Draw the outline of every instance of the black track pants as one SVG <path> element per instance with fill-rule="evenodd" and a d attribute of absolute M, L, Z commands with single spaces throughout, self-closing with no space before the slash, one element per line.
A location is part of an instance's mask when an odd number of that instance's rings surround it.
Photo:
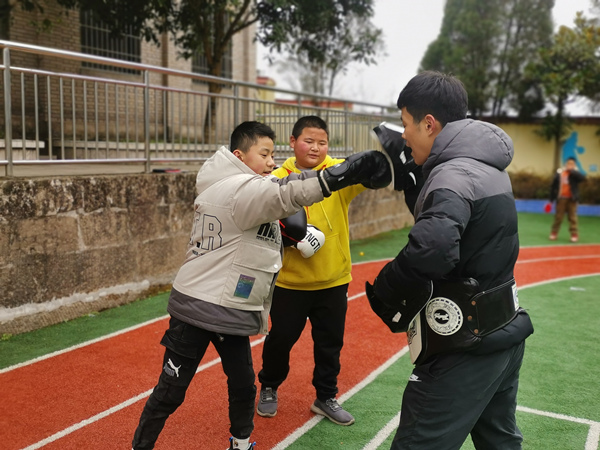
<path fill-rule="evenodd" d="M 136 450 L 152 449 L 169 416 L 183 403 L 186 391 L 205 353 L 209 343 L 213 343 L 222 361 L 222 366 L 228 380 L 229 418 L 231 424 L 230 431 L 233 436 L 243 439 L 249 437 L 254 427 L 253 420 L 256 394 L 255 375 L 253 370 L 249 337 L 243 336 L 222 335 L 195 327 L 171 317 L 170 325 L 161 342 L 166 348 L 163 361 L 163 369 L 158 382 L 144 408 L 131 445 Z"/>
<path fill-rule="evenodd" d="M 391 446 L 392 450 L 416 449 L 421 450 L 459 450 L 470 432 L 475 448 L 485 450 L 521 450 L 522 436 L 515 419 L 519 373 L 523 358 L 525 341 L 507 350 L 483 355 L 460 353 L 443 355 L 414 368 L 403 396 L 400 424 Z"/>
<path fill-rule="evenodd" d="M 313 382 L 317 397 L 323 401 L 336 396 L 338 391 L 337 380 L 340 370 L 340 355 L 343 343 L 347 305 L 347 297 L 348 283 L 334 288 L 311 291 L 292 290 L 276 287 L 274 291 L 273 301 L 270 313 L 271 321 L 271 328 L 264 344 L 262 357 L 263 361 L 262 370 L 258 373 L 259 380 L 264 387 L 271 387 L 275 389 L 287 378 L 290 369 L 289 362 L 291 349 L 300 337 L 308 319 L 311 323 L 314 348 L 314 363 Z"/>

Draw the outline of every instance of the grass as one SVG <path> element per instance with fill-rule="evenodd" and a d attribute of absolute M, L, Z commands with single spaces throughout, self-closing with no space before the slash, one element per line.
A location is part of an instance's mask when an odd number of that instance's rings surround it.
<path fill-rule="evenodd" d="M 395 257 L 407 242 L 410 228 L 389 231 L 367 239 L 351 241 L 351 254 L 353 262 L 357 262 L 391 258 Z M 553 215 L 529 213 L 519 213 L 519 233 L 521 246 L 531 246 L 571 244 L 569 240 L 568 224 L 565 218 L 557 241 L 549 241 L 550 228 L 553 220 Z M 600 243 L 600 217 L 579 216 L 579 243 L 584 244 Z"/>
<path fill-rule="evenodd" d="M 581 450 L 585 448 L 589 425 L 575 422 L 576 418 L 600 422 L 600 406 L 596 400 L 598 392 L 596 338 L 597 328 L 592 320 L 583 320 L 584 317 L 599 317 L 600 309 L 596 293 L 600 288 L 600 277 L 594 276 L 552 283 L 520 290 L 519 297 L 522 306 L 529 310 L 536 331 L 527 341 L 527 347 L 521 372 L 518 405 L 538 411 L 564 415 L 563 420 L 524 411 L 517 411 L 518 424 L 524 436 L 523 450 L 569 449 Z M 402 392 L 412 368 L 409 358 L 402 357 L 364 388 L 344 402 L 344 407 L 353 413 L 357 422 L 351 427 L 339 427 L 327 421 L 322 421 L 287 448 L 291 450 L 301 450 L 323 448 L 320 444 L 326 440 L 329 448 L 362 449 L 400 410 Z M 376 449 L 389 449 L 396 428 Z M 474 450 L 472 442 L 468 438 L 461 450 Z M 569 321 L 569 317 L 580 318 L 576 324 Z"/>

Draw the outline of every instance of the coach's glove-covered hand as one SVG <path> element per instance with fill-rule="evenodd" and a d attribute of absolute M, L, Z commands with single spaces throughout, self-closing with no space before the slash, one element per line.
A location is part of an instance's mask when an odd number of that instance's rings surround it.
<path fill-rule="evenodd" d="M 375 295 L 373 286 L 367 281 L 365 284 L 365 292 L 372 309 L 383 321 L 390 329 L 392 332 L 396 333 L 406 331 L 407 327 L 403 327 L 404 323 L 400 324 L 398 320 L 393 320 L 401 318 L 401 313 L 393 308 L 387 306 Z M 373 281 L 376 283 L 377 280 Z"/>
<path fill-rule="evenodd" d="M 365 288 L 366 294 L 372 309 L 394 333 L 403 332 L 407 330 L 411 321 L 428 301 L 430 300 L 433 292 L 433 284 L 431 281 L 410 283 L 393 289 L 386 281 L 386 274 L 391 266 L 389 262 L 380 273 L 371 286 L 367 281 Z"/>
<path fill-rule="evenodd" d="M 324 245 L 325 241 L 325 236 L 323 232 L 315 226 L 308 224 L 306 234 L 302 240 L 295 245 L 299 251 L 304 258 L 308 258 L 312 256 Z"/>
<path fill-rule="evenodd" d="M 412 150 L 406 146 L 406 142 L 402 136 L 403 131 L 400 127 L 383 121 L 380 125 L 376 126 L 373 130 L 377 136 L 388 158 L 392 168 L 394 189 L 398 191 L 407 191 L 411 190 L 419 185 L 422 178 L 422 172 L 421 167 L 417 165 L 412 157 Z"/>

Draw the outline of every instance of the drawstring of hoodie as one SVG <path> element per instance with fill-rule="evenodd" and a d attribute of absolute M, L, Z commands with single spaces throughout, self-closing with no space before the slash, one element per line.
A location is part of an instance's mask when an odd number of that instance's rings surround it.
<path fill-rule="evenodd" d="M 333 231 L 333 227 L 332 226 L 325 210 L 322 204 L 322 202 L 317 203 L 319 204 L 326 219 L 329 227 L 330 232 L 331 231 Z"/>

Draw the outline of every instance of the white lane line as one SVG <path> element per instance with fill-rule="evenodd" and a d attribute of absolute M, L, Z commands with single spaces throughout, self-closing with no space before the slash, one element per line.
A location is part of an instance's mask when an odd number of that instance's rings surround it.
<path fill-rule="evenodd" d="M 517 406 L 517 410 L 523 412 L 542 416 L 560 420 L 572 422 L 591 426 L 589 431 L 585 446 L 585 450 L 597 450 L 599 445 L 600 437 L 600 423 L 592 420 L 579 418 L 561 414 L 538 410 L 521 406 Z"/>
<path fill-rule="evenodd" d="M 79 422 L 36 443 L 22 449 L 23 450 L 35 450 L 64 437 L 86 426 L 90 425 L 123 409 L 130 406 L 138 401 L 147 397 L 152 393 L 153 388 L 108 409 L 89 418 Z M 196 371 L 196 374 L 209 368 L 221 362 L 219 357 L 204 364 L 200 365 Z M 264 342 L 264 337 L 251 342 L 252 347 Z"/>
<path fill-rule="evenodd" d="M 88 341 L 60 350 L 24 362 L 13 365 L 0 370 L 0 374 L 16 369 L 27 366 L 34 363 L 78 349 L 123 334 L 154 323 L 169 317 L 168 314 L 130 327 Z"/>
<path fill-rule="evenodd" d="M 377 434 L 374 438 L 363 447 L 363 450 L 376 450 L 398 427 L 401 413 L 399 412 L 396 416 L 385 425 Z"/>
<path fill-rule="evenodd" d="M 552 283 L 560 282 L 564 281 L 590 277 L 596 276 L 600 276 L 600 272 L 592 273 L 588 274 L 571 276 L 552 279 L 538 282 L 534 283 L 531 283 L 518 287 L 518 290 L 526 289 L 540 286 Z"/>
<path fill-rule="evenodd" d="M 399 358 L 408 353 L 408 346 L 404 346 L 401 350 L 372 372 L 364 379 L 350 390 L 343 394 L 339 399 L 339 403 L 341 404 L 346 400 L 350 398 L 374 380 L 378 376 L 396 362 Z M 293 433 L 289 435 L 282 441 L 277 444 L 272 450 L 281 450 L 292 444 L 294 442 L 316 425 L 319 421 L 323 419 L 323 416 L 318 415 L 309 420 L 302 426 L 296 429 Z"/>
<path fill-rule="evenodd" d="M 36 363 L 71 351 L 76 350 L 113 337 L 129 332 L 168 318 L 171 316 L 165 315 L 121 330 L 79 344 L 41 356 L 27 361 L 10 366 L 0 370 L 0 374 L 4 373 Z M 354 300 L 366 294 L 363 292 L 348 298 L 348 301 Z"/>
<path fill-rule="evenodd" d="M 566 415 L 543 411 L 521 406 L 517 406 L 517 410 L 523 412 L 551 418 L 583 424 L 591 426 L 590 428 L 584 450 L 597 450 L 599 445 L 600 437 L 600 422 L 596 422 L 591 420 L 574 417 Z M 375 450 L 397 429 L 400 418 L 400 412 L 395 417 L 386 424 L 371 441 L 364 446 L 362 450 Z"/>
<path fill-rule="evenodd" d="M 516 264 L 524 264 L 544 262 L 549 262 L 567 260 L 595 259 L 600 258 L 600 254 L 593 254 L 591 255 L 587 255 L 569 256 L 540 258 L 532 259 L 521 260 L 517 260 Z"/>

